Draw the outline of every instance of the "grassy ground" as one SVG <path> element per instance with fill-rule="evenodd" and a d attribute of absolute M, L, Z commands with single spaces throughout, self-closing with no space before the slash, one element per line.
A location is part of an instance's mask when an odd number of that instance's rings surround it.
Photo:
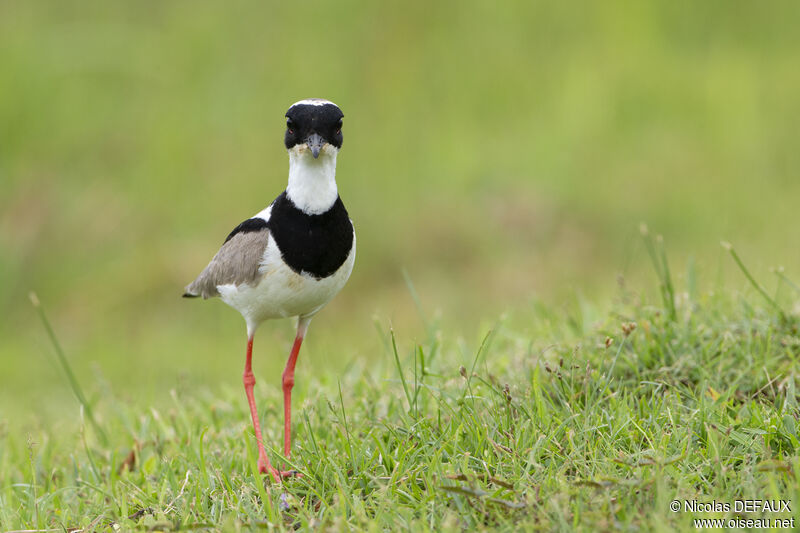
<path fill-rule="evenodd" d="M 74 421 L 23 432 L 3 431 L 0 443 L 0 523 L 2 529 L 122 528 L 163 530 L 276 528 L 281 529 L 448 530 L 471 529 L 535 530 L 694 530 L 693 518 L 788 519 L 798 518 L 800 453 L 797 394 L 800 344 L 796 319 L 785 306 L 770 299 L 752 301 L 725 293 L 676 292 L 657 245 L 653 246 L 665 299 L 647 303 L 636 293 L 621 291 L 612 311 L 597 320 L 597 312 L 585 306 L 566 313 L 541 306 L 521 331 L 500 320 L 474 345 L 456 342 L 435 323 L 426 323 L 429 337 L 416 344 L 377 325 L 386 352 L 377 366 L 354 360 L 343 376 L 300 374 L 296 391 L 295 444 L 290 466 L 304 475 L 277 486 L 256 471 L 256 450 L 241 389 L 172 390 L 172 405 L 164 410 L 118 398 L 106 383 L 94 388 L 97 428 L 84 410 L 78 430 Z M 280 389 L 260 374 L 256 390 L 273 459 L 279 458 Z M 684 501 L 733 503 L 741 499 L 791 500 L 791 512 L 687 512 Z M 670 511 L 671 501 L 680 500 L 681 512 Z"/>

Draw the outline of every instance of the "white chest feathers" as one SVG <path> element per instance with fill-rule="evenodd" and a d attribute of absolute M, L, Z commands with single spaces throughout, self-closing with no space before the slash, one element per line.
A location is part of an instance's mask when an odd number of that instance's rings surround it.
<path fill-rule="evenodd" d="M 329 145 L 325 146 L 317 159 L 313 158 L 310 151 L 306 145 L 298 145 L 289 150 L 290 165 L 288 183 L 286 190 L 287 196 L 299 209 L 309 214 L 320 214 L 326 212 L 334 203 L 338 197 L 337 185 L 335 180 L 337 149 Z"/>
<path fill-rule="evenodd" d="M 218 290 L 223 301 L 238 310 L 244 317 L 250 329 L 254 331 L 258 324 L 267 319 L 297 316 L 305 317 L 312 316 L 321 309 L 343 288 L 350 276 L 355 261 L 356 245 L 354 235 L 352 248 L 346 260 L 336 272 L 329 276 L 318 279 L 308 274 L 298 274 L 284 263 L 274 238 L 270 235 L 259 270 L 260 275 L 254 284 L 230 284 L 218 286 Z"/>

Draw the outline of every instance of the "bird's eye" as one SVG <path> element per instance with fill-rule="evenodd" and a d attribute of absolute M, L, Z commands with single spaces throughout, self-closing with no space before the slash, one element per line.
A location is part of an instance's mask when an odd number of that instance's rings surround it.
<path fill-rule="evenodd" d="M 342 123 L 341 119 L 337 124 L 336 127 L 337 129 L 336 134 L 337 134 L 341 133 Z"/>
<path fill-rule="evenodd" d="M 292 120 L 288 118 L 287 119 L 286 125 L 289 133 L 292 134 L 293 134 L 294 124 Z"/>

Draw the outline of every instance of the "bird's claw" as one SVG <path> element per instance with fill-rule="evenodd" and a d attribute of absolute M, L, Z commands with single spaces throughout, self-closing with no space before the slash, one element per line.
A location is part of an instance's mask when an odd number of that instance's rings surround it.
<path fill-rule="evenodd" d="M 258 462 L 258 469 L 261 474 L 270 474 L 275 481 L 280 482 L 285 479 L 289 478 L 298 477 L 296 478 L 302 477 L 302 473 L 295 470 L 279 471 L 260 458 Z"/>

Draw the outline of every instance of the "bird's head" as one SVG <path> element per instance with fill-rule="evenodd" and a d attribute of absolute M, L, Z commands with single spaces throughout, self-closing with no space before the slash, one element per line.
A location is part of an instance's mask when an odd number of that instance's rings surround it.
<path fill-rule="evenodd" d="M 316 160 L 320 154 L 336 154 L 341 147 L 343 141 L 342 130 L 341 132 L 343 114 L 337 105 L 329 101 L 321 99 L 307 99 L 294 103 L 286 113 L 287 120 L 285 138 L 285 146 L 290 152 L 296 151 L 298 155 L 309 154 Z"/>

